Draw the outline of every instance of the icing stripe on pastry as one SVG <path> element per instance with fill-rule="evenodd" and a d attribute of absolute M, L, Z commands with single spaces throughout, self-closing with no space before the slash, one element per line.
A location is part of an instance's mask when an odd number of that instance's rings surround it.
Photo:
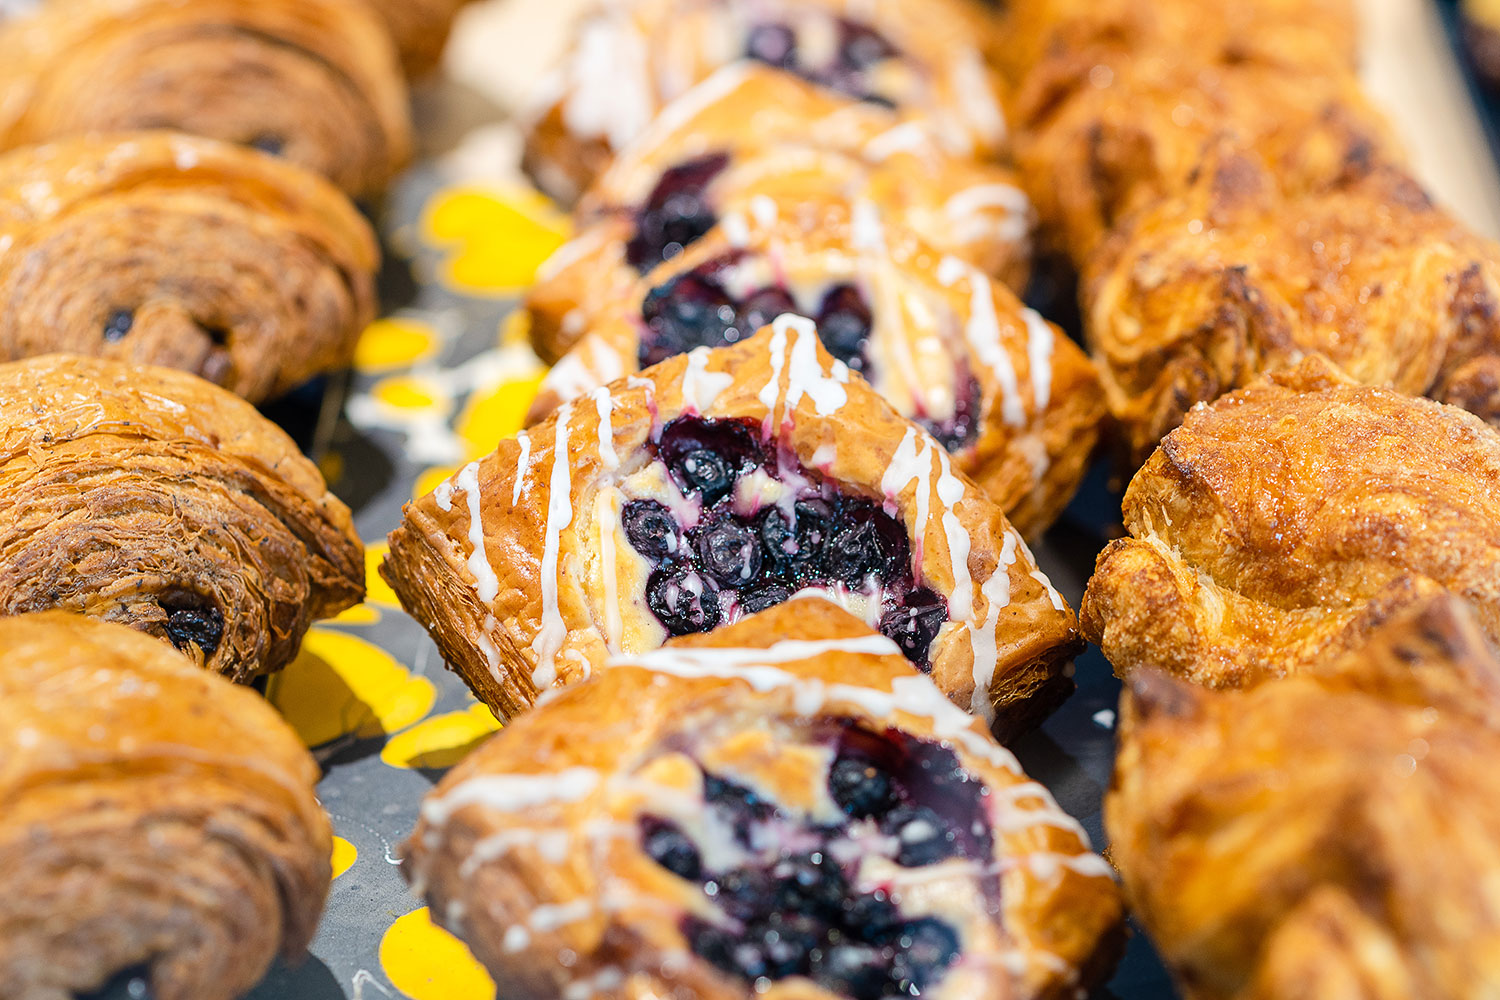
<path fill-rule="evenodd" d="M 997 566 L 980 589 L 987 606 L 986 617 L 982 628 L 970 631 L 973 650 L 973 674 L 975 689 L 971 701 L 971 710 L 992 724 L 995 714 L 989 694 L 998 660 L 996 633 L 1000 612 L 1009 605 L 1011 597 L 1009 569 L 1016 562 L 1018 545 L 1025 546 L 1014 532 L 1006 531 Z"/>
<path fill-rule="evenodd" d="M 538 691 L 548 689 L 556 679 L 555 658 L 563 643 L 567 631 L 558 607 L 558 586 L 560 534 L 574 520 L 571 499 L 571 470 L 568 452 L 569 427 L 574 407 L 569 403 L 560 408 L 557 416 L 543 554 L 541 565 L 541 625 L 531 647 L 538 657 L 538 663 L 530 678 Z"/>

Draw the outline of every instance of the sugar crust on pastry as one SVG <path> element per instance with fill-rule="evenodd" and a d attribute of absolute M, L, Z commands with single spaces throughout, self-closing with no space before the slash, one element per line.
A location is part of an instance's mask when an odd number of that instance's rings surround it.
<path fill-rule="evenodd" d="M 418 827 L 405 846 L 404 870 L 439 922 L 458 933 L 516 998 L 644 998 L 681 992 L 706 999 L 892 996 L 902 976 L 915 980 L 921 996 L 967 1000 L 1073 996 L 1101 979 L 1117 955 L 1120 912 L 1108 865 L 1089 852 L 1086 835 L 986 732 L 913 670 L 894 644 L 823 600 L 798 599 L 726 628 L 616 662 L 523 715 L 448 775 L 424 803 Z M 880 829 L 902 829 L 900 838 L 883 839 Z"/>
<path fill-rule="evenodd" d="M 1363 644 L 1373 628 L 1401 608 L 1445 590 L 1470 601 L 1486 634 L 1500 642 L 1500 433 L 1459 408 L 1353 383 L 1319 358 L 1192 411 L 1135 477 L 1124 499 L 1124 522 L 1131 536 L 1112 543 L 1102 553 L 1082 604 L 1082 626 L 1123 677 L 1150 666 L 1210 686 L 1241 686 L 1300 670 Z"/>
<path fill-rule="evenodd" d="M 1002 513 L 925 432 L 896 414 L 864 382 L 824 352 L 812 323 L 787 315 L 753 338 L 716 352 L 694 351 L 580 398 L 409 506 L 382 569 L 409 611 L 432 633 L 449 664 L 505 719 L 518 714 L 550 687 L 586 678 L 613 652 L 637 653 L 657 647 L 669 635 L 708 628 L 811 587 L 841 601 L 898 637 L 955 702 L 995 720 L 996 731 L 1007 735 L 1034 722 L 1067 686 L 1062 665 L 1078 648 L 1073 616 Z"/>

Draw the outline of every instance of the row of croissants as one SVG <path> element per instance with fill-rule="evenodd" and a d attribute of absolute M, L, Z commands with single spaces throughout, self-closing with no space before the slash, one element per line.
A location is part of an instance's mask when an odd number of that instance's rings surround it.
<path fill-rule="evenodd" d="M 457 672 L 508 725 L 439 784 L 402 854 L 414 891 L 502 982 L 506 1000 L 1065 998 L 1105 980 L 1123 945 L 1123 893 L 1190 998 L 1484 997 L 1500 979 L 1497 800 L 1485 761 L 1500 739 L 1500 395 L 1496 248 L 1429 203 L 1352 79 L 1354 18 L 1341 0 L 1013 0 L 1002 14 L 970 0 L 611 0 L 585 19 L 530 131 L 526 163 L 541 187 L 576 204 L 577 236 L 546 265 L 526 302 L 537 352 L 552 364 L 524 431 L 409 506 L 381 571 Z M 379 193 L 410 141 L 396 45 L 357 0 L 54 0 L 0 32 L 0 136 L 19 149 L 0 156 L 0 484 L 0 911 L 0 996 L 65 1000 L 142 968 L 157 1000 L 232 999 L 309 941 L 329 885 L 329 825 L 312 792 L 318 769 L 272 709 L 234 685 L 288 664 L 310 622 L 361 599 L 364 559 L 349 513 L 291 441 L 252 407 L 344 362 L 373 306 L 376 240 L 347 197 Z M 1087 635 L 1128 682 L 1107 819 L 1114 869 L 1003 744 L 1035 727 L 1066 695 Z M 1066 506 L 1103 438 L 1133 470 L 1121 538 L 1104 551 L 1077 618 L 1026 547 Z M 1076 270 L 1086 351 L 1021 302 L 1035 277 Z M 439 29 L 411 33 L 407 65 L 429 62 Z M 374 4 L 445 23 L 453 4 Z"/>

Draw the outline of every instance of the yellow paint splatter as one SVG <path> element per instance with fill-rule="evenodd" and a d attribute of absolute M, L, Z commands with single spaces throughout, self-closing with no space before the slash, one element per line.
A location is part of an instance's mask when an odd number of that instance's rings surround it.
<path fill-rule="evenodd" d="M 379 574 L 379 567 L 389 550 L 389 545 L 385 542 L 365 545 L 365 565 L 366 593 L 365 602 L 348 609 L 331 620 L 335 623 L 345 625 L 362 625 L 378 623 L 381 619 L 380 607 L 400 608 L 399 600 L 395 593 Z"/>
<path fill-rule="evenodd" d="M 371 738 L 403 729 L 422 719 L 432 709 L 436 694 L 434 685 L 426 678 L 415 677 L 384 650 L 356 636 L 321 628 L 308 632 L 298 658 L 269 682 L 268 696 L 308 746 L 318 746 L 344 736 Z"/>
<path fill-rule="evenodd" d="M 410 366 L 434 356 L 440 340 L 436 332 L 426 323 L 411 318 L 395 317 L 376 320 L 368 326 L 357 343 L 353 363 L 356 370 L 367 373 L 386 371 Z"/>
<path fill-rule="evenodd" d="M 336 879 L 352 867 L 358 856 L 357 848 L 349 841 L 341 837 L 335 836 L 332 857 L 332 877 Z"/>
<path fill-rule="evenodd" d="M 469 187 L 440 192 L 429 204 L 423 222 L 423 232 L 429 242 L 453 248 L 440 271 L 443 280 L 463 293 L 508 296 L 521 291 L 532 282 L 537 267 L 566 240 L 569 228 L 567 217 L 538 194 L 520 189 L 491 190 Z"/>
<path fill-rule="evenodd" d="M 459 469 L 452 467 L 434 467 L 426 470 L 419 475 L 413 489 L 413 499 L 417 500 L 427 495 L 435 490 L 439 484 L 453 476 Z"/>
<path fill-rule="evenodd" d="M 513 437 L 522 429 L 524 418 L 536 395 L 543 377 L 540 373 L 535 376 L 506 382 L 492 389 L 477 392 L 470 396 L 455 424 L 455 430 L 465 442 L 468 456 L 471 460 L 489 455 L 501 440 Z"/>
<path fill-rule="evenodd" d="M 413 1000 L 492 1000 L 497 995 L 494 981 L 461 941 L 431 922 L 428 909 L 423 907 L 395 920 L 382 938 L 379 953 L 381 966 L 394 986 Z"/>
<path fill-rule="evenodd" d="M 447 768 L 455 765 L 490 735 L 501 728 L 501 724 L 487 706 L 476 704 L 463 711 L 450 712 L 433 717 L 392 738 L 381 751 L 381 759 L 390 766 L 400 768 Z"/>
<path fill-rule="evenodd" d="M 510 347 L 531 347 L 531 325 L 529 312 L 524 309 L 514 309 L 501 323 L 499 333 L 499 346 L 503 348 Z"/>
<path fill-rule="evenodd" d="M 425 410 L 434 407 L 442 394 L 440 390 L 417 377 L 401 375 L 381 379 L 372 386 L 370 392 L 375 399 L 391 407 L 403 410 Z"/>

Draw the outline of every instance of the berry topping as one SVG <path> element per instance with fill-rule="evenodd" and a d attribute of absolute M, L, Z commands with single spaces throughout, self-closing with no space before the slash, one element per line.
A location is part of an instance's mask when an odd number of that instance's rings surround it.
<path fill-rule="evenodd" d="M 217 649 L 222 638 L 224 623 L 223 614 L 216 606 L 203 607 L 186 607 L 168 610 L 165 628 L 169 640 L 178 650 L 184 650 L 190 645 L 195 645 L 207 656 L 212 656 Z"/>
<path fill-rule="evenodd" d="M 103 328 L 103 339 L 107 342 L 117 342 L 125 337 L 133 327 L 134 315 L 131 310 L 115 310 L 109 314 Z"/>
<path fill-rule="evenodd" d="M 759 574 L 762 562 L 760 545 L 755 533 L 747 525 L 731 518 L 720 521 L 701 530 L 698 535 L 697 544 L 701 562 L 709 576 L 727 587 L 743 586 Z"/>
<path fill-rule="evenodd" d="M 929 588 L 919 588 L 906 595 L 905 603 L 886 612 L 879 625 L 880 631 L 898 645 L 906 656 L 914 662 L 925 662 L 930 647 L 948 616 L 947 601 Z"/>
<path fill-rule="evenodd" d="M 673 635 L 683 635 L 707 631 L 717 626 L 721 616 L 717 593 L 708 587 L 700 575 L 683 567 L 664 567 L 653 572 L 648 581 L 646 591 L 647 605 Z"/>
<path fill-rule="evenodd" d="M 873 318 L 871 310 L 863 295 L 853 285 L 838 285 L 826 294 L 820 306 L 816 320 L 819 336 L 829 353 L 845 363 L 853 370 L 864 372 L 867 366 L 864 350 L 873 327 Z"/>
<path fill-rule="evenodd" d="M 829 788 L 834 801 L 850 816 L 857 819 L 867 818 L 888 812 L 896 804 L 896 794 L 890 775 L 873 761 L 855 756 L 843 756 L 836 759 L 830 770 Z"/>
<path fill-rule="evenodd" d="M 707 201 L 706 189 L 729 162 L 728 154 L 718 153 L 702 157 L 673 167 L 664 172 L 636 218 L 636 231 L 626 245 L 626 256 L 629 264 L 643 274 L 664 261 L 674 257 L 709 231 L 717 222 L 717 215 Z"/>
<path fill-rule="evenodd" d="M 662 504 L 653 500 L 634 500 L 626 503 L 622 511 L 622 521 L 628 541 L 640 554 L 653 558 L 664 558 L 676 552 L 679 546 L 678 527 L 669 510 Z"/>
<path fill-rule="evenodd" d="M 919 416 L 917 420 L 948 452 L 957 452 L 972 444 L 977 433 L 981 406 L 980 396 L 981 392 L 977 379 L 970 375 L 963 377 L 968 372 L 964 369 L 958 382 L 959 390 L 955 399 L 954 415 L 945 420 L 939 421 Z"/>
<path fill-rule="evenodd" d="M 745 53 L 748 58 L 787 70 L 811 81 L 863 100 L 875 100 L 888 105 L 892 102 L 870 89 L 869 71 L 880 62 L 899 56 L 900 52 L 881 35 L 866 25 L 840 18 L 837 22 L 838 40 L 831 60 L 815 64 L 808 62 L 798 45 L 797 34 L 791 26 L 774 23 L 757 25 L 749 30 L 746 40 Z"/>
<path fill-rule="evenodd" d="M 797 68 L 796 36 L 789 26 L 770 24 L 753 27 L 747 36 L 746 51 L 748 58 L 795 72 Z"/>
<path fill-rule="evenodd" d="M 694 881 L 700 880 L 702 864 L 697 847 L 674 823 L 646 816 L 642 821 L 642 841 L 645 852 L 659 865 L 682 878 Z"/>

